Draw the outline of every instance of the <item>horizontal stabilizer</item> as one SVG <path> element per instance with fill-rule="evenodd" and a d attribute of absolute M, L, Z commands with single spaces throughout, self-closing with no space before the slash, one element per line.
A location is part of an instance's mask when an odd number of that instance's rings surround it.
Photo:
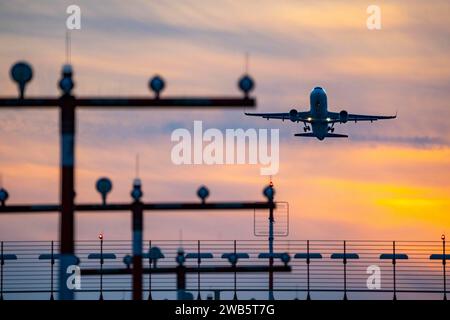
<path fill-rule="evenodd" d="M 297 133 L 299 134 L 294 134 L 294 136 L 309 137 L 317 137 L 312 133 Z"/>
<path fill-rule="evenodd" d="M 348 135 L 340 134 L 329 133 L 324 137 L 329 138 L 348 138 Z M 298 133 L 293 136 L 308 137 L 318 137 L 313 133 Z"/>

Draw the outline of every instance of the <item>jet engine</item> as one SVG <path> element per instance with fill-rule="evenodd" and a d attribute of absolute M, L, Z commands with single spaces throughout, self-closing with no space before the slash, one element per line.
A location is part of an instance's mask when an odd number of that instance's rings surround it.
<path fill-rule="evenodd" d="M 289 112 L 289 116 L 291 121 L 293 122 L 297 122 L 298 120 L 298 111 L 294 109 L 291 109 Z"/>
<path fill-rule="evenodd" d="M 342 112 L 341 110 L 339 114 L 340 122 L 342 123 L 346 123 L 348 120 L 348 112 L 344 110 L 342 110 Z"/>

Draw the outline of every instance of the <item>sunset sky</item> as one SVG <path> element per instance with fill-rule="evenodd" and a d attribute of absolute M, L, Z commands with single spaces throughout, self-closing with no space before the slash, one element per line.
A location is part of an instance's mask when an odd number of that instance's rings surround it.
<path fill-rule="evenodd" d="M 260 175 L 259 165 L 175 166 L 171 161 L 171 132 L 178 127 L 192 129 L 194 120 L 202 120 L 204 128 L 280 128 L 280 171 L 273 179 L 276 190 L 276 200 L 290 202 L 290 239 L 366 239 L 439 240 L 442 233 L 450 234 L 450 4 L 447 0 L 433 2 L 404 0 L 376 1 L 192 1 L 8 1 L 0 0 L 0 96 L 16 95 L 17 89 L 9 77 L 10 65 L 22 59 L 33 65 L 34 77 L 27 89 L 27 96 L 60 94 L 56 86 L 65 59 L 66 9 L 71 3 L 81 6 L 81 30 L 72 31 L 72 62 L 77 95 L 151 95 L 147 85 L 150 77 L 158 73 L 166 79 L 165 95 L 240 95 L 235 83 L 245 71 L 245 52 L 250 54 L 249 73 L 256 80 L 257 112 L 287 112 L 291 109 L 309 110 L 309 91 L 318 84 L 327 90 L 329 110 L 373 114 L 398 114 L 398 118 L 390 121 L 337 125 L 335 132 L 349 134 L 350 139 L 320 140 L 293 137 L 303 129 L 298 123 L 244 117 L 243 110 L 142 111 L 132 110 L 109 111 L 78 110 L 76 165 L 76 202 L 100 201 L 94 182 L 101 176 L 110 176 L 114 185 L 109 201 L 128 201 L 135 170 L 135 156 L 139 152 L 145 201 L 196 201 L 197 187 L 205 183 L 211 191 L 210 200 L 263 200 L 262 190 L 270 178 Z M 8 203 L 51 203 L 59 201 L 59 143 L 57 110 L 0 110 L 0 171 L 3 185 L 11 195 Z M 253 211 L 246 212 L 146 213 L 145 237 L 156 239 L 212 239 L 253 239 Z M 57 240 L 57 214 L 0 216 L 0 240 Z M 77 239 L 94 239 L 101 230 L 107 239 L 129 239 L 131 226 L 129 213 L 100 214 L 80 213 L 77 217 Z M 382 30 L 368 30 L 366 9 L 372 3 L 381 7 Z"/>

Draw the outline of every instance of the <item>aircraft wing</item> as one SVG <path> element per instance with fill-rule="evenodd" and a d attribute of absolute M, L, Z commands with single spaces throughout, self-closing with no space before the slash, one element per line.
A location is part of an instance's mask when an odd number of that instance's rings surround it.
<path fill-rule="evenodd" d="M 347 120 L 348 122 L 352 121 L 356 122 L 361 121 L 369 121 L 373 122 L 373 121 L 389 119 L 393 119 L 397 117 L 397 114 L 390 116 L 369 115 L 349 114 L 348 115 Z M 330 123 L 337 122 L 341 122 L 340 115 L 340 113 L 334 112 L 329 112 L 330 117 L 331 119 Z"/>
<path fill-rule="evenodd" d="M 284 121 L 286 119 L 291 119 L 290 117 L 290 113 L 245 113 L 245 115 L 250 116 L 262 117 L 263 118 L 268 120 L 271 119 L 279 119 Z M 297 120 L 295 121 L 310 123 L 311 121 L 310 115 L 309 111 L 305 112 L 297 112 L 296 115 Z"/>

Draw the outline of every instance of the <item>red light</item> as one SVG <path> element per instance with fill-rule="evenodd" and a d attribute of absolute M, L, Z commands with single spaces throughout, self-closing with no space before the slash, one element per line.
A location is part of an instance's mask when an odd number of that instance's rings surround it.
<path fill-rule="evenodd" d="M 101 241 L 103 238 L 103 233 L 100 233 L 98 236 L 98 237 Z"/>

